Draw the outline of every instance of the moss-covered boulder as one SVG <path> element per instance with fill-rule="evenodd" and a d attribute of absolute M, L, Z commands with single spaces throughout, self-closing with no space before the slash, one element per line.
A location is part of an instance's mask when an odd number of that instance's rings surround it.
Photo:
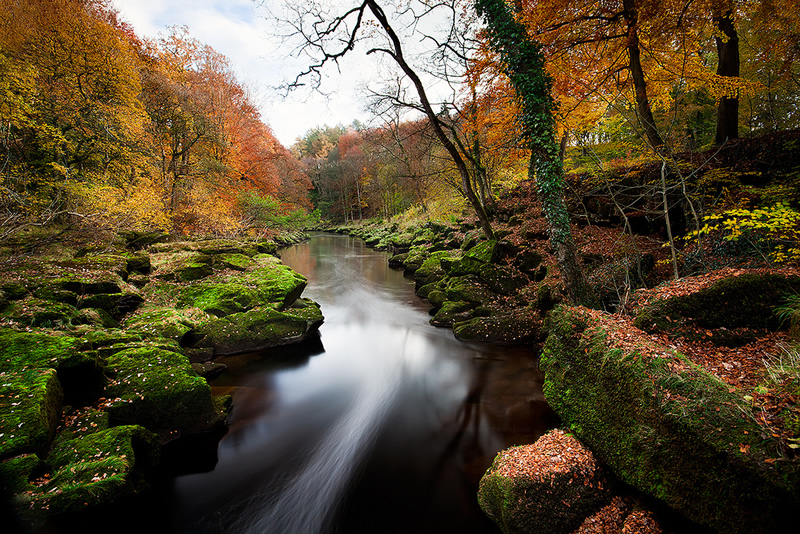
<path fill-rule="evenodd" d="M 796 523 L 796 510 L 800 509 L 800 471 L 797 459 L 775 457 L 780 447 L 778 441 L 757 424 L 743 395 L 696 366 L 682 355 L 639 335 L 637 346 L 627 342 L 632 328 L 627 322 L 609 315 L 578 308 L 560 307 L 551 314 L 550 330 L 541 360 L 541 367 L 545 373 L 544 393 L 553 410 L 619 479 L 645 493 L 654 496 L 695 522 L 709 526 L 721 532 L 764 533 L 791 530 Z"/>
<path fill-rule="evenodd" d="M 283 312 L 268 308 L 261 308 L 233 314 L 206 322 L 198 326 L 192 334 L 195 339 L 191 346 L 199 348 L 212 347 L 217 355 L 227 355 L 261 350 L 277 346 L 300 342 L 304 340 L 317 329 L 322 320 L 318 305 L 311 305 L 302 309 L 290 309 Z"/>
<path fill-rule="evenodd" d="M 150 307 L 126 318 L 123 326 L 126 331 L 151 336 L 167 338 L 180 342 L 183 338 L 198 322 L 210 319 L 207 314 L 195 308 L 181 309 L 166 307 Z"/>
<path fill-rule="evenodd" d="M 54 369 L 27 369 L 29 370 L 0 372 L 0 460 L 24 453 L 34 453 L 42 455 L 46 452 L 54 436 L 61 414 L 63 391 Z"/>
<path fill-rule="evenodd" d="M 657 300 L 646 305 L 637 310 L 634 325 L 648 332 L 661 331 L 690 336 L 692 326 L 708 329 L 763 328 L 774 330 L 781 326 L 781 321 L 774 311 L 788 295 L 800 293 L 800 276 L 789 276 L 778 274 L 763 274 L 746 273 L 722 279 L 710 286 L 690 294 Z"/>
<path fill-rule="evenodd" d="M 460 251 L 439 251 L 431 253 L 414 273 L 414 277 L 417 289 L 427 284 L 433 283 L 443 279 L 446 275 L 441 263 L 446 260 L 453 260 L 460 256 Z"/>
<path fill-rule="evenodd" d="M 414 246 L 409 251 L 403 263 L 403 266 L 405 270 L 412 273 L 419 269 L 430 254 L 427 248 L 423 246 Z"/>
<path fill-rule="evenodd" d="M 538 439 L 534 444 L 514 447 L 500 452 L 481 480 L 479 486 L 478 499 L 482 509 L 506 534 L 566 534 L 572 532 L 590 515 L 608 503 L 611 498 L 610 485 L 593 455 L 576 439 L 560 430 L 553 430 Z"/>
<path fill-rule="evenodd" d="M 2 315 L 9 320 L 23 327 L 48 327 L 63 328 L 80 322 L 80 315 L 76 307 L 68 304 L 35 298 L 31 297 L 15 301 L 2 311 Z"/>
<path fill-rule="evenodd" d="M 105 387 L 105 397 L 111 400 L 107 408 L 113 424 L 137 424 L 158 432 L 193 432 L 209 430 L 223 421 L 224 415 L 217 404 L 206 381 L 193 370 L 189 358 L 180 353 L 161 348 L 145 346 L 118 351 L 108 356 L 105 371 L 110 380 Z"/>
<path fill-rule="evenodd" d="M 180 250 L 172 252 L 161 252 L 150 254 L 153 268 L 152 276 L 163 280 L 181 282 L 187 282 L 204 278 L 213 274 L 213 259 L 210 255 L 194 250 Z"/>
<path fill-rule="evenodd" d="M 520 343 L 539 339 L 540 326 L 542 321 L 534 309 L 527 308 L 508 310 L 492 314 L 487 317 L 474 317 L 461 321 L 454 321 L 453 326 L 453 331 L 456 338 L 465 341 L 477 341 L 501 343 Z"/>
<path fill-rule="evenodd" d="M 476 275 L 468 275 L 466 276 L 450 278 L 447 285 L 445 292 L 448 301 L 463 301 L 470 302 L 474 304 L 485 304 L 490 305 L 496 303 L 500 298 L 498 294 L 492 291 L 484 284 L 480 280 Z"/>
<path fill-rule="evenodd" d="M 22 331 L 4 327 L 0 332 L 0 371 L 14 371 L 32 369 L 53 368 L 63 372 L 79 368 L 94 367 L 96 363 L 92 355 L 82 352 L 83 341 L 78 338 L 57 332 L 33 331 L 34 332 Z"/>
<path fill-rule="evenodd" d="M 474 316 L 473 309 L 477 306 L 473 303 L 462 301 L 457 301 L 445 300 L 430 321 L 431 325 L 446 327 L 452 326 L 455 322 L 467 320 Z"/>
<path fill-rule="evenodd" d="M 50 515 L 74 512 L 102 504 L 107 504 L 140 492 L 148 487 L 142 472 L 157 462 L 159 453 L 157 437 L 143 427 L 125 425 L 111 428 L 62 441 L 54 446 L 46 461 L 51 470 L 49 477 L 31 493 L 17 494 L 15 500 L 18 507 L 28 509 L 27 516 L 38 511 Z"/>

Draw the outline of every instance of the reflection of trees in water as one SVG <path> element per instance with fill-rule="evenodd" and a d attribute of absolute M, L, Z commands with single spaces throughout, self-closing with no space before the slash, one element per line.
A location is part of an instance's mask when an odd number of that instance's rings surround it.
<path fill-rule="evenodd" d="M 491 450 L 492 437 L 499 438 L 503 447 L 531 443 L 548 430 L 558 425 L 558 418 L 546 402 L 542 392 L 543 374 L 538 368 L 538 361 L 531 352 L 530 357 L 519 356 L 506 358 L 484 357 L 474 359 L 475 367 L 464 399 L 461 403 L 455 418 L 455 429 L 451 438 L 440 453 L 427 485 L 428 491 L 433 492 L 448 463 L 460 457 L 464 468 L 458 471 L 465 487 L 474 487 L 499 450 Z"/>

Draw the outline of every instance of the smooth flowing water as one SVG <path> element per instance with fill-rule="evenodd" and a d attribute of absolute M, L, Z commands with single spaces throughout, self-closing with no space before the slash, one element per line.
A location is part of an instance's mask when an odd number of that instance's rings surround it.
<path fill-rule="evenodd" d="M 388 254 L 369 250 L 358 240 L 339 235 L 322 234 L 282 252 L 283 262 L 310 279 L 304 295 L 320 303 L 325 317 L 318 341 L 258 354 L 225 359 L 230 370 L 212 384 L 216 393 L 230 393 L 235 398 L 228 432 L 219 443 L 216 464 L 209 472 L 177 477 L 173 487 L 173 531 L 195 532 L 307 534 L 322 533 L 469 533 L 500 532 L 480 511 L 476 496 L 478 481 L 498 450 L 514 444 L 531 443 L 556 422 L 541 393 L 541 377 L 534 352 L 524 348 L 467 344 L 454 339 L 451 331 L 429 326 L 428 304 L 414 295 L 414 283 L 387 265 Z"/>

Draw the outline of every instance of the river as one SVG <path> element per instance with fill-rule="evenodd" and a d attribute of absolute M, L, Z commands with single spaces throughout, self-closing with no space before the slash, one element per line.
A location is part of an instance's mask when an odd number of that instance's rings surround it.
<path fill-rule="evenodd" d="M 173 532 L 313 534 L 318 533 L 495 533 L 500 531 L 480 511 L 476 498 L 478 480 L 501 448 L 532 442 L 556 422 L 543 397 L 536 355 L 527 348 L 468 344 L 456 340 L 450 330 L 429 326 L 428 304 L 414 295 L 414 283 L 387 265 L 388 254 L 369 250 L 360 239 L 321 233 L 309 241 L 280 252 L 284 263 L 308 277 L 309 283 L 303 295 L 320 303 L 325 317 L 318 341 L 225 359 L 230 369 L 212 383 L 215 393 L 230 393 L 234 400 L 227 433 L 218 444 L 216 463 L 206 472 L 176 477 L 172 489 L 172 528 Z"/>

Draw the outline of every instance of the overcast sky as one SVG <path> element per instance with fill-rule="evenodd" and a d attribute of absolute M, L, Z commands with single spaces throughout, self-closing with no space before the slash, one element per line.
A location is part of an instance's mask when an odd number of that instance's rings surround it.
<path fill-rule="evenodd" d="M 293 92 L 287 99 L 282 99 L 282 93 L 274 89 L 299 72 L 303 65 L 287 56 L 289 51 L 280 49 L 279 41 L 274 34 L 274 25 L 268 20 L 266 11 L 251 0 L 112 0 L 124 20 L 131 24 L 140 37 L 154 38 L 171 26 L 188 26 L 191 36 L 210 46 L 230 59 L 240 82 L 251 90 L 264 122 L 270 126 L 280 142 L 287 147 L 311 128 L 322 126 L 349 125 L 355 118 L 366 123 L 370 118 L 363 108 L 364 96 L 358 93 L 358 86 L 368 76 L 370 67 L 359 66 L 356 56 L 343 64 L 342 75 L 330 68 L 322 88 L 332 96 L 328 99 L 318 94 Z"/>

